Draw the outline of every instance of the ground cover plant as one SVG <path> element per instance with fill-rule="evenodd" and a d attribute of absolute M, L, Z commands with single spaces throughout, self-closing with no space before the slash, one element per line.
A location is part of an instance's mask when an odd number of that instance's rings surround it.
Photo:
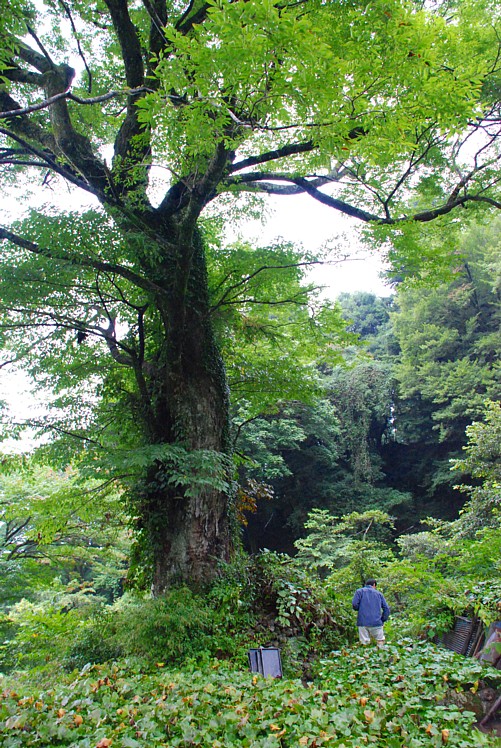
<path fill-rule="evenodd" d="M 472 727 L 476 715 L 448 703 L 447 693 L 478 688 L 481 678 L 500 683 L 500 672 L 433 646 L 409 641 L 388 646 L 386 650 L 346 648 L 321 661 L 315 679 L 306 685 L 299 680 L 269 680 L 217 660 L 200 668 L 188 661 L 182 669 L 170 672 L 161 663 L 148 667 L 140 660 L 124 660 L 99 666 L 88 666 L 59 680 L 45 691 L 32 692 L 28 684 L 4 682 L 0 705 L 0 735 L 3 748 L 50 745 L 86 748 L 125 748 L 191 746 L 217 748 L 236 745 L 268 748 L 294 746 L 335 746 L 339 748 L 362 748 L 367 745 L 389 748 L 416 748 L 449 745 L 458 748 L 499 745 L 498 739 L 481 733 Z"/>

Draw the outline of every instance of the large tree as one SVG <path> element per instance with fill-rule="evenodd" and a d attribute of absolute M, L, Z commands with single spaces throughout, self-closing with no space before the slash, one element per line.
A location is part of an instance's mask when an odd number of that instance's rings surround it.
<path fill-rule="evenodd" d="M 62 182 L 97 198 L 102 210 L 85 221 L 52 213 L 0 231 L 11 281 L 4 303 L 10 342 L 15 329 L 23 328 L 22 353 L 41 374 L 72 331 L 85 348 L 90 339 L 101 338 L 119 369 L 93 392 L 80 416 L 78 435 L 86 444 L 85 428 L 104 388 L 122 395 L 148 454 L 133 509 L 151 552 L 154 593 L 160 593 L 175 577 L 203 582 L 212 576 L 216 559 L 226 559 L 229 551 L 229 481 L 224 479 L 225 459 L 230 452 L 227 380 L 214 332 L 201 221 L 211 205 L 222 210 L 226 198 L 245 192 L 281 195 L 304 194 L 363 222 L 398 228 L 451 216 L 456 209 L 468 205 L 498 207 L 496 139 L 499 127 L 499 11 L 490 0 L 440 3 L 435 14 L 404 0 L 366 2 L 262 0 L 224 2 L 153 0 L 48 0 L 44 5 L 18 1 L 3 4 L 1 21 L 0 157 L 6 186 L 24 170 L 42 186 Z M 88 371 L 96 346 L 86 357 L 78 350 L 66 380 L 67 387 Z M 108 413 L 114 440 L 129 446 L 123 406 L 118 422 Z M 246 283 L 245 277 L 230 277 L 228 286 Z M 64 307 L 68 294 L 79 314 Z M 128 311 L 119 319 L 116 306 Z"/>

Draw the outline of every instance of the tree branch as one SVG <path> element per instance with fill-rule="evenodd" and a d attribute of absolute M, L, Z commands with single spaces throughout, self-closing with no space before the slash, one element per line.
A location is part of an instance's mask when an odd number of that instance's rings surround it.
<path fill-rule="evenodd" d="M 128 280 L 136 286 L 150 292 L 157 294 L 164 291 L 153 282 L 122 266 L 93 259 L 74 255 L 70 256 L 65 254 L 52 251 L 41 247 L 37 244 L 25 239 L 0 226 L 0 241 L 6 240 L 34 254 L 78 266 L 116 274 Z"/>
<path fill-rule="evenodd" d="M 112 357 L 117 363 L 130 367 L 134 367 L 135 356 L 132 350 L 117 341 L 116 332 L 116 319 L 108 315 L 109 324 L 107 328 L 95 327 L 98 332 L 105 340 Z M 120 349 L 126 351 L 126 355 L 120 352 Z"/>
<path fill-rule="evenodd" d="M 186 10 L 178 20 L 175 25 L 175 29 L 184 35 L 188 34 L 192 29 L 195 24 L 199 24 L 205 19 L 209 5 L 203 0 L 191 0 Z"/>
<path fill-rule="evenodd" d="M 138 119 L 137 99 L 142 97 L 142 93 L 131 93 L 128 98 L 126 116 L 116 136 L 114 147 L 114 175 L 120 193 L 124 194 L 139 189 L 145 194 L 148 170 L 150 164 L 151 152 L 149 129 L 141 125 Z M 124 65 L 127 84 L 133 90 L 141 89 L 144 84 L 145 71 L 139 34 L 130 17 L 126 0 L 105 0 L 111 16 L 113 24 L 120 46 Z M 135 167 L 133 173 L 130 169 L 132 163 Z"/>
<path fill-rule="evenodd" d="M 130 17 L 128 9 L 127 0 L 105 0 L 105 3 L 108 8 L 120 46 L 124 65 L 127 83 L 130 88 L 135 88 L 143 85 L 144 81 L 144 67 L 140 41 L 138 33 Z"/>
<path fill-rule="evenodd" d="M 61 165 L 52 151 L 42 150 L 33 146 L 26 140 L 12 131 L 4 128 L 0 128 L 0 133 L 17 142 L 26 151 L 41 159 L 42 164 L 28 164 L 38 166 L 42 165 L 58 174 L 71 183 L 83 189 L 88 192 L 95 193 L 91 186 L 79 175 L 65 165 Z"/>
<path fill-rule="evenodd" d="M 6 543 L 10 542 L 20 533 L 27 527 L 28 527 L 31 520 L 31 516 L 26 519 L 21 521 L 17 524 L 15 520 L 10 520 L 7 524 L 5 535 L 5 541 Z"/>
<path fill-rule="evenodd" d="M 144 6 L 151 20 L 150 37 L 150 52 L 154 55 L 159 55 L 163 48 L 167 48 L 168 44 L 163 30 L 167 23 L 167 10 L 165 0 L 142 0 Z"/>
<path fill-rule="evenodd" d="M 289 182 L 293 181 L 293 175 L 285 173 L 259 172 L 251 172 L 225 179 L 223 183 L 226 186 L 231 186 L 248 185 L 248 188 L 272 194 L 286 196 L 301 194 L 305 192 L 304 188 L 297 185 L 277 185 L 270 181 L 264 181 L 269 180 Z M 325 176 L 306 176 L 305 178 L 312 187 L 318 188 L 341 180 L 350 171 L 346 169 L 336 170 Z"/>
<path fill-rule="evenodd" d="M 383 218 L 338 199 L 321 192 L 316 188 L 310 184 L 308 180 L 304 178 L 293 178 L 290 180 L 299 186 L 308 194 L 319 202 L 335 209 L 345 214 L 356 218 L 365 222 L 386 223 L 395 223 L 392 219 Z"/>
<path fill-rule="evenodd" d="M 313 265 L 324 264 L 321 260 L 316 261 L 308 261 L 297 263 L 293 263 L 285 265 L 264 265 L 257 269 L 252 273 L 248 275 L 237 283 L 232 285 L 227 288 L 217 303 L 210 307 L 210 311 L 211 313 L 227 302 L 225 301 L 232 292 L 244 287 L 254 278 L 259 275 L 259 274 L 268 270 L 282 270 L 301 267 L 308 267 Z"/>
<path fill-rule="evenodd" d="M 88 79 L 88 92 L 91 93 L 92 89 L 92 73 L 88 65 L 80 43 L 80 41 L 70 8 L 69 7 L 65 0 L 59 0 L 60 5 L 62 6 L 70 22 L 75 40 L 76 40 L 77 48 L 80 56 L 82 60 L 87 73 Z"/>
<path fill-rule="evenodd" d="M 53 70 L 54 64 L 42 45 L 43 53 L 42 55 L 23 42 L 19 42 L 17 52 L 20 58 L 43 74 Z M 40 47 L 41 44 L 32 30 L 31 34 Z"/>
<path fill-rule="evenodd" d="M 119 96 L 134 96 L 153 91 L 153 89 L 144 86 L 136 89 L 113 90 L 105 94 L 96 97 L 88 98 L 82 98 L 68 91 L 63 91 L 35 104 L 22 108 L 17 105 L 10 110 L 0 112 L 0 119 L 5 119 L 29 114 L 49 107 L 53 104 L 64 99 L 70 100 L 82 105 L 94 105 L 98 103 L 103 103 Z"/>
<path fill-rule="evenodd" d="M 413 214 L 409 216 L 392 217 L 386 208 L 384 216 L 380 216 L 322 192 L 307 178 L 295 177 L 291 175 L 289 179 L 304 192 L 319 202 L 342 213 L 367 223 L 371 222 L 382 225 L 395 225 L 410 220 L 418 222 L 429 222 L 442 215 L 446 215 L 456 208 L 464 206 L 468 202 L 483 202 L 497 208 L 501 205 L 498 201 L 480 194 L 474 195 L 467 193 L 461 196 L 453 194 L 446 204 L 432 209 Z M 261 184 L 257 181 L 248 183 L 248 186 L 257 191 L 270 192 L 268 183 Z M 286 179 L 285 175 L 276 175 L 277 180 Z M 282 192 L 274 191 L 274 194 L 290 194 Z M 275 175 L 268 175 L 274 179 Z M 480 168 L 471 174 L 473 174 L 480 170 Z"/>
<path fill-rule="evenodd" d="M 231 174 L 244 169 L 271 161 L 280 159 L 289 156 L 312 151 L 316 147 L 312 140 L 307 142 L 289 144 L 268 152 L 246 158 L 232 164 L 228 170 L 228 173 Z"/>
<path fill-rule="evenodd" d="M 93 152 L 89 139 L 75 130 L 70 119 L 65 98 L 57 95 L 68 91 L 74 71 L 66 65 L 51 66 L 43 75 L 43 85 L 47 99 L 51 99 L 49 110 L 52 128 L 49 132 L 32 121 L 25 115 L 20 114 L 21 107 L 4 91 L 0 91 L 0 103 L 2 110 L 10 112 L 7 116 L 11 131 L 4 131 L 7 137 L 19 137 L 23 146 L 32 148 L 31 141 L 41 145 L 45 152 L 37 151 L 37 155 L 42 155 L 54 170 L 68 178 L 71 171 L 80 178 L 76 183 L 74 175 L 70 180 L 83 187 L 97 195 L 103 201 L 109 201 L 109 193 L 113 194 L 113 186 L 105 165 Z M 34 58 L 41 68 L 50 64 L 40 55 L 29 49 L 29 56 Z M 65 162 L 64 169 L 57 165 L 59 158 Z M 26 51 L 26 47 L 20 47 Z"/>

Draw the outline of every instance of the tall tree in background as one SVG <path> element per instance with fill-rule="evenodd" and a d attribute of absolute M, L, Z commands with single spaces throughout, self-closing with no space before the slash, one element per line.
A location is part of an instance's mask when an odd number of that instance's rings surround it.
<path fill-rule="evenodd" d="M 254 422 L 245 434 L 245 450 L 256 462 L 247 469 L 255 478 L 269 482 L 276 492 L 272 501 L 264 501 L 249 520 L 246 536 L 251 546 L 287 551 L 301 533 L 308 512 L 315 508 L 326 509 L 337 516 L 350 511 L 382 509 L 394 515 L 399 531 L 415 526 L 416 520 L 430 515 L 454 520 L 466 497 L 453 488 L 462 478 L 451 469 L 451 459 L 459 457 L 472 421 L 483 415 L 485 398 L 501 399 L 499 368 L 500 329 L 499 219 L 484 225 L 474 225 L 457 237 L 457 266 L 442 271 L 444 279 L 408 277 L 405 283 L 399 282 L 393 297 L 379 299 L 368 293 L 342 294 L 338 300 L 351 331 L 360 335 L 362 347 L 345 351 L 345 365 L 333 367 L 324 377 L 327 400 L 318 401 L 312 408 L 294 402 L 274 416 Z M 475 515 L 478 528 L 484 521 L 485 509 L 468 512 L 468 522 Z M 491 485 L 486 488 L 467 489 L 474 496 L 491 495 Z M 456 464 L 467 469 L 469 461 L 461 460 Z M 403 275 L 401 265 L 396 272 Z"/>
<path fill-rule="evenodd" d="M 394 374 L 398 382 L 398 397 L 395 403 L 396 440 L 388 445 L 386 457 L 393 465 L 392 479 L 404 482 L 404 488 L 416 490 L 416 499 L 429 507 L 423 511 L 450 518 L 454 517 L 463 499 L 451 489 L 458 478 L 450 469 L 450 459 L 458 457 L 466 441 L 465 428 L 483 415 L 485 400 L 501 401 L 500 357 L 501 339 L 500 313 L 499 222 L 498 218 L 488 225 L 473 225 L 463 236 L 458 244 L 458 263 L 450 280 L 430 286 L 407 284 L 399 288 L 397 295 L 398 308 L 392 315 L 393 330 L 401 350 L 394 367 Z"/>
<path fill-rule="evenodd" d="M 373 3 L 255 1 L 178 3 L 159 0 L 49 0 L 41 11 L 19 0 L 3 4 L 0 108 L 1 162 L 6 186 L 23 170 L 41 185 L 61 182 L 95 196 L 103 211 L 83 218 L 46 212 L 18 226 L 0 230 L 10 282 L 2 303 L 11 348 L 20 329 L 17 358 L 24 357 L 42 377 L 45 364 L 37 356 L 55 357 L 77 341 L 82 345 L 63 381 L 67 389 L 78 379 L 89 378 L 87 408 L 69 414 L 81 443 L 90 449 L 88 426 L 100 411 L 100 435 L 91 442 L 106 451 L 106 443 L 143 446 L 143 474 L 134 511 L 150 549 L 154 593 L 159 593 L 175 578 L 203 582 L 214 574 L 214 560 L 227 558 L 229 549 L 228 481 L 223 476 L 230 451 L 227 380 L 213 328 L 201 218 L 210 205 L 222 211 L 225 193 L 304 194 L 363 222 L 405 230 L 407 225 L 445 219 L 467 204 L 498 208 L 496 143 L 499 127 L 499 35 L 495 28 L 500 12 L 489 0 L 460 3 L 431 14 L 404 0 L 379 0 Z M 118 366 L 104 383 L 90 363 L 102 354 L 93 341 L 99 339 Z M 465 141 L 478 144 L 475 155 L 462 156 Z M 77 80 L 69 61 L 83 69 Z M 123 424 L 136 425 L 134 439 Z M 121 408 L 109 409 L 114 396 Z M 231 282 L 245 285 L 247 276 Z M 63 306 L 70 295 L 73 309 Z"/>

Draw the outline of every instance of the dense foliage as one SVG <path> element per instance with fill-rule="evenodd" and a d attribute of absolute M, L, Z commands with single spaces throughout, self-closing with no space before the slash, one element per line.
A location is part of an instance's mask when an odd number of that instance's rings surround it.
<path fill-rule="evenodd" d="M 245 453 L 254 459 L 254 464 L 241 466 L 241 474 L 272 485 L 276 497 L 262 502 L 245 531 L 249 548 L 264 547 L 291 552 L 310 511 L 319 507 L 338 517 L 349 512 L 380 509 L 394 516 L 397 532 L 415 532 L 426 517 L 455 520 L 469 493 L 486 499 L 488 491 L 493 505 L 499 500 L 498 453 L 495 448 L 500 397 L 500 326 L 499 221 L 482 225 L 474 224 L 458 235 L 456 266 L 443 277 L 425 278 L 412 275 L 396 284 L 394 295 L 384 300 L 367 293 L 343 294 L 338 301 L 349 326 L 347 331 L 359 336 L 360 346 L 345 348 L 343 366 L 321 366 L 323 398 L 312 405 L 289 403 L 278 412 L 247 425 L 239 437 Z M 463 459 L 469 432 L 486 428 L 492 432 L 484 459 L 494 472 L 483 488 L 474 484 L 484 477 L 473 459 Z M 476 529 L 482 527 L 488 519 L 478 504 Z M 470 426 L 486 417 L 490 426 Z M 455 487 L 462 484 L 472 485 L 466 492 Z"/>
<path fill-rule="evenodd" d="M 54 202 L 0 230 L 0 365 L 29 370 L 48 409 L 26 420 L 4 418 L 5 434 L 16 437 L 28 423 L 45 439 L 33 458 L 2 458 L 0 482 L 0 737 L 6 748 L 54 744 L 87 748 L 159 746 L 319 746 L 397 748 L 494 746 L 496 739 L 474 728 L 486 707 L 476 693 L 500 687 L 499 671 L 434 646 L 458 615 L 474 617 L 487 626 L 500 618 L 500 300 L 499 224 L 488 212 L 499 208 L 500 9 L 490 0 L 426 4 L 395 0 L 366 2 L 199 1 L 78 0 L 0 3 L 0 168 L 4 185 L 23 188 L 37 173 Z M 307 270 L 325 257 L 283 243 L 262 248 L 225 240 L 225 225 L 262 207 L 242 195 L 306 195 L 367 225 L 365 240 L 389 257 L 394 296 L 384 300 L 364 293 L 329 302 L 307 280 Z M 353 590 L 370 576 L 376 576 L 392 608 L 386 650 L 354 648 Z M 285 678 L 269 682 L 247 672 L 246 650 L 264 645 L 281 647 Z M 92 208 L 78 210 L 77 191 L 92 196 Z M 58 195 L 66 183 L 73 210 Z"/>
<path fill-rule="evenodd" d="M 88 666 L 45 690 L 32 692 L 27 684 L 4 688 L 0 705 L 0 732 L 4 748 L 18 748 L 43 744 L 138 748 L 146 743 L 150 746 L 195 746 L 211 748 L 226 746 L 259 746 L 263 748 L 328 745 L 349 748 L 371 745 L 380 748 L 394 748 L 449 745 L 458 748 L 496 745 L 497 740 L 472 729 L 475 713 L 461 710 L 447 699 L 449 693 L 478 688 L 479 679 L 486 676 L 482 666 L 431 646 L 406 642 L 372 654 L 371 658 L 357 650 L 341 649 L 323 661 L 314 683 L 305 686 L 298 680 L 267 680 L 216 662 L 203 669 L 187 662 L 182 670 L 171 671 L 161 662 L 147 669 L 137 661 L 123 661 L 103 666 Z M 488 675 L 491 684 L 499 682 L 501 676 L 493 670 Z"/>
<path fill-rule="evenodd" d="M 269 253 L 240 246 L 230 253 L 213 239 L 217 231 L 250 208 L 242 195 L 302 195 L 367 225 L 384 252 L 394 246 L 402 276 L 414 273 L 423 252 L 425 272 L 441 267 L 443 276 L 455 260 L 461 213 L 482 216 L 499 209 L 499 10 L 494 0 L 467 0 L 430 5 L 403 0 L 337 2 L 260 0 L 246 2 L 154 0 L 50 0 L 3 3 L 0 25 L 0 170 L 3 185 L 16 192 L 43 194 L 51 204 L 27 211 L 21 220 L 1 228 L 0 333 L 5 365 L 25 367 L 48 394 L 49 416 L 34 419 L 55 445 L 59 464 L 80 461 L 89 478 L 115 482 L 134 519 L 136 572 L 159 594 L 178 579 L 204 585 L 231 553 L 236 488 L 232 476 L 229 384 L 241 401 L 241 424 L 254 416 L 257 402 L 264 413 L 282 397 L 303 399 L 316 384 L 315 363 L 331 367 L 343 340 L 337 311 L 302 290 L 295 269 L 316 260 L 282 247 Z M 354 453 L 357 434 L 344 434 L 357 477 L 368 467 L 367 452 Z M 306 326 L 312 345 L 298 345 Z M 77 208 L 84 196 L 93 209 Z M 368 420 L 364 414 L 357 425 L 364 431 Z"/>

